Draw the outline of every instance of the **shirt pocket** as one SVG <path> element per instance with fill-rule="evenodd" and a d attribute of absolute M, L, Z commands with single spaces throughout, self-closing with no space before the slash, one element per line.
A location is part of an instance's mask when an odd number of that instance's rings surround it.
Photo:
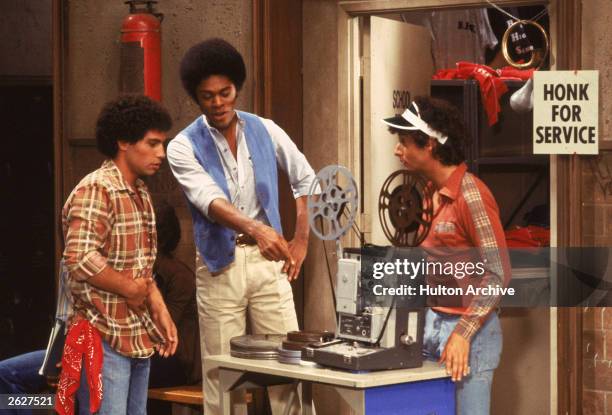
<path fill-rule="evenodd" d="M 437 241 L 439 242 L 440 246 L 456 246 L 459 240 L 459 236 L 457 232 L 457 225 L 453 222 L 446 221 L 442 222 L 437 222 L 432 230 Z"/>

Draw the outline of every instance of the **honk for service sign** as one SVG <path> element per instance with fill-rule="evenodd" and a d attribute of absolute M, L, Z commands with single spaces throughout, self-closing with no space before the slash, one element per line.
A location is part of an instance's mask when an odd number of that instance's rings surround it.
<path fill-rule="evenodd" d="M 591 70 L 583 71 L 535 71 L 534 76 L 534 82 L 533 145 L 534 154 L 598 154 L 598 121 L 599 87 L 598 82 L 599 72 Z"/>

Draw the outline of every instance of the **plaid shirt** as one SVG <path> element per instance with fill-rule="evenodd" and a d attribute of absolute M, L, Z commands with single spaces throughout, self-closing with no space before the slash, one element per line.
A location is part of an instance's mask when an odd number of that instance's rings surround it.
<path fill-rule="evenodd" d="M 464 163 L 459 165 L 439 191 L 442 201 L 427 236 L 421 245 L 433 259 L 450 262 L 465 262 L 484 261 L 485 274 L 476 280 L 470 278 L 454 279 L 453 283 L 463 288 L 477 281 L 476 285 L 482 287 L 500 287 L 508 285 L 511 277 L 511 268 L 503 228 L 500 220 L 498 207 L 492 194 L 485 184 L 467 171 L 467 167 Z M 428 300 L 434 309 L 449 313 L 462 315 L 455 329 L 456 333 L 469 340 L 473 337 L 499 303 L 501 297 L 493 295 L 465 296 L 461 299 L 468 304 L 464 307 L 434 306 L 443 302 L 434 298 Z M 428 275 L 428 283 L 433 286 L 444 280 Z M 465 250 L 472 247 L 478 250 Z M 476 252 L 477 258 L 471 257 Z"/>
<path fill-rule="evenodd" d="M 107 159 L 100 168 L 83 178 L 69 196 L 63 208 L 62 216 L 65 245 L 63 257 L 68 274 L 68 285 L 72 294 L 75 312 L 78 317 L 87 319 L 100 333 L 105 341 L 120 354 L 130 357 L 147 357 L 153 354 L 153 345 L 162 341 L 163 337 L 154 324 L 148 311 L 139 316 L 128 308 L 124 297 L 97 288 L 87 282 L 88 278 L 100 273 L 107 265 L 127 277 L 134 279 L 151 276 L 157 250 L 155 220 L 151 199 L 143 182 L 138 179 L 135 187 L 142 202 L 141 206 L 137 195 L 125 181 L 121 173 L 113 161 Z"/>

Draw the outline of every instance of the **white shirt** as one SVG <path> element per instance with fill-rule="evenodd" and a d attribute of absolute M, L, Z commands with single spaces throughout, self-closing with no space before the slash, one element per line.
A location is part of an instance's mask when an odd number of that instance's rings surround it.
<path fill-rule="evenodd" d="M 401 16 L 405 22 L 425 26 L 430 30 L 433 39 L 432 50 L 435 69 L 455 69 L 457 61 L 466 61 L 481 64 L 485 64 L 485 48 L 495 48 L 498 42 L 489 22 L 486 8 L 476 9 L 444 10 L 442 11 L 405 13 Z"/>
<path fill-rule="evenodd" d="M 181 133 L 168 144 L 167 156 L 172 172 L 182 187 L 189 201 L 211 220 L 208 211 L 212 201 L 219 198 L 227 200 L 244 214 L 249 217 L 269 224 L 264 211 L 257 199 L 255 191 L 255 179 L 252 161 L 244 135 L 244 121 L 239 116 L 236 130 L 237 144 L 237 159 L 233 157 L 227 141 L 220 131 L 210 125 L 203 114 L 204 125 L 209 129 L 212 136 L 223 167 L 231 199 L 230 201 L 223 191 L 197 161 L 189 138 Z M 259 117 L 271 137 L 278 165 L 287 173 L 294 197 L 306 196 L 316 175 L 304 156 L 283 129 L 271 120 Z"/>

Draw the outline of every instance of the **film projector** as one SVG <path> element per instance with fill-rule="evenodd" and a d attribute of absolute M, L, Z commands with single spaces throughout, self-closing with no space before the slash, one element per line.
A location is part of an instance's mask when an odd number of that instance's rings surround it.
<path fill-rule="evenodd" d="M 433 214 L 432 192 L 422 178 L 406 171 L 397 171 L 389 176 L 384 183 L 379 196 L 379 217 L 385 235 L 392 245 L 387 247 L 370 245 L 356 248 L 341 248 L 340 239 L 351 229 L 356 230 L 355 218 L 360 208 L 356 183 L 350 172 L 342 166 L 327 166 L 320 171 L 309 192 L 308 203 L 309 222 L 312 232 L 323 241 L 335 240 L 338 257 L 335 294 L 337 325 L 334 339 L 313 343 L 302 349 L 302 360 L 315 362 L 321 365 L 357 371 L 421 367 L 422 363 L 422 348 L 425 299 L 421 296 L 388 299 L 372 295 L 372 286 L 382 280 L 374 280 L 372 276 L 373 263 L 379 261 L 394 261 L 399 258 L 417 261 L 421 259 L 409 248 L 419 245 L 428 233 Z M 414 285 L 423 283 L 425 277 L 421 276 L 407 282 Z M 393 276 L 385 277 L 389 285 L 394 285 Z M 318 184 L 321 190 L 320 194 L 314 195 Z"/>

